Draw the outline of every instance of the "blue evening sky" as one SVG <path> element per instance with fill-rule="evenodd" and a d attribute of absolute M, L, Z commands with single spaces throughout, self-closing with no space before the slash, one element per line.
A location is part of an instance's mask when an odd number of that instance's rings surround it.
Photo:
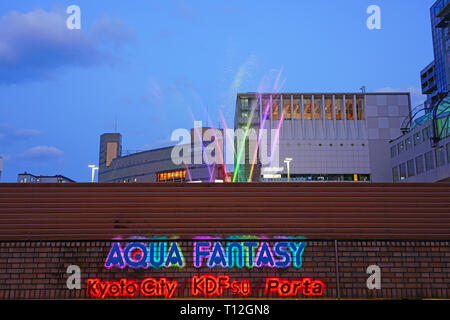
<path fill-rule="evenodd" d="M 24 171 L 47 175 L 62 174 L 80 182 L 90 180 L 89 163 L 98 164 L 99 137 L 102 133 L 115 131 L 116 118 L 118 132 L 123 133 L 123 150 L 141 150 L 169 145 L 170 135 L 175 128 L 192 128 L 194 119 L 218 127 L 222 112 L 228 126 L 233 127 L 234 108 L 237 92 L 259 91 L 312 92 L 357 92 L 364 84 L 368 91 L 411 91 L 414 105 L 421 102 L 419 72 L 433 59 L 429 9 L 435 0 L 341 0 L 288 0 L 282 1 L 254 0 L 132 0 L 91 0 L 49 1 L 1 0 L 0 5 L 0 154 L 5 160 L 2 182 L 15 182 L 19 173 Z M 68 30 L 65 24 L 67 7 L 73 3 L 81 7 L 81 30 Z M 368 30 L 366 8 L 373 3 L 381 8 L 381 30 Z"/>

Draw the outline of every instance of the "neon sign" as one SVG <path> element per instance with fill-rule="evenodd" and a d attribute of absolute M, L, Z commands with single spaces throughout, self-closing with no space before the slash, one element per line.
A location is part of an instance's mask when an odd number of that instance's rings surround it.
<path fill-rule="evenodd" d="M 165 278 L 147 278 L 140 282 L 122 278 L 118 281 L 103 281 L 100 279 L 88 279 L 86 289 L 87 296 L 101 299 L 122 297 L 129 298 L 133 298 L 139 295 L 143 297 L 156 297 L 173 298 L 176 294 L 178 287 L 178 282 L 174 280 L 169 280 Z M 192 297 L 219 297 L 228 294 L 232 296 L 248 297 L 252 292 L 250 280 L 231 280 L 229 276 L 223 275 L 203 275 L 192 277 L 190 282 L 191 286 L 190 290 Z M 322 296 L 324 291 L 325 285 L 321 280 L 314 280 L 307 278 L 296 280 L 285 280 L 278 278 L 266 278 L 265 283 L 265 296 L 294 297 L 301 295 L 310 296 Z"/>
<path fill-rule="evenodd" d="M 220 241 L 213 242 L 209 241 L 199 241 L 193 243 L 193 263 L 195 268 L 200 268 L 206 266 L 209 268 L 241 268 L 245 267 L 250 268 L 260 268 L 264 267 L 275 268 L 287 268 L 292 266 L 299 269 L 302 265 L 302 257 L 305 247 L 305 242 L 286 241 L 282 241 L 271 243 L 267 241 L 258 241 L 226 242 L 224 246 Z M 150 242 L 147 245 L 141 242 L 131 242 L 123 249 L 119 242 L 114 242 L 106 259 L 105 268 L 124 268 L 127 266 L 131 268 L 140 268 L 185 267 L 185 262 L 184 255 L 178 243 L 174 242 Z"/>
<path fill-rule="evenodd" d="M 87 296 L 102 299 L 109 297 L 127 297 L 131 298 L 136 296 L 139 291 L 141 295 L 145 297 L 157 297 L 172 298 L 178 285 L 178 281 L 172 281 L 162 278 L 158 280 L 153 278 L 146 278 L 139 284 L 134 281 L 126 279 L 120 279 L 120 281 L 102 281 L 99 279 L 88 279 L 86 289 Z"/>
<path fill-rule="evenodd" d="M 322 296 L 325 288 L 324 282 L 307 278 L 293 280 L 282 279 L 275 277 L 268 277 L 266 273 L 264 278 L 231 279 L 224 269 L 239 268 L 301 268 L 306 242 L 291 238 L 260 239 L 251 236 L 243 238 L 230 238 L 234 241 L 219 240 L 208 237 L 194 237 L 191 247 L 181 246 L 176 242 L 160 239 L 146 243 L 141 240 L 135 240 L 123 245 L 119 242 L 113 242 L 105 261 L 104 266 L 109 269 L 114 268 L 123 269 L 127 267 L 132 269 L 165 268 L 182 268 L 186 267 L 185 253 L 190 249 L 192 256 L 188 260 L 196 269 L 207 268 L 211 271 L 206 274 L 191 275 L 189 279 L 184 279 L 180 287 L 177 281 L 166 278 L 146 278 L 142 280 L 137 280 L 122 278 L 118 281 L 106 281 L 96 278 L 87 279 L 86 291 L 87 296 L 100 299 L 121 297 L 128 298 L 139 296 L 149 298 L 173 298 L 178 294 L 182 296 L 187 293 L 184 289 L 188 283 L 188 291 L 192 297 L 248 297 L 255 293 L 258 297 L 263 292 L 268 297 Z M 221 268 L 220 274 L 211 274 L 213 268 Z"/>
<path fill-rule="evenodd" d="M 207 275 L 203 275 L 198 277 L 196 276 L 192 277 L 191 286 L 191 292 L 193 296 L 205 296 L 209 297 L 214 296 L 222 296 L 226 289 L 233 295 L 248 296 L 250 293 L 250 283 L 248 280 L 236 281 L 230 281 L 229 276 L 222 275 L 222 276 Z"/>
<path fill-rule="evenodd" d="M 307 278 L 300 280 L 295 280 L 291 281 L 287 280 L 283 280 L 278 278 L 266 278 L 265 293 L 269 296 L 275 294 L 281 297 L 297 296 L 300 294 L 308 296 L 311 295 L 317 296 L 321 296 L 323 293 L 325 285 L 321 280 L 316 280 L 314 281 L 309 278 Z"/>
<path fill-rule="evenodd" d="M 172 242 L 169 246 L 167 242 L 152 242 L 148 244 L 148 246 L 140 242 L 133 242 L 128 244 L 123 251 L 119 242 L 115 242 L 111 248 L 106 260 L 105 265 L 106 268 L 116 267 L 123 268 L 126 266 L 133 268 L 144 268 L 179 267 L 183 267 L 185 263 L 183 253 L 176 242 Z"/>

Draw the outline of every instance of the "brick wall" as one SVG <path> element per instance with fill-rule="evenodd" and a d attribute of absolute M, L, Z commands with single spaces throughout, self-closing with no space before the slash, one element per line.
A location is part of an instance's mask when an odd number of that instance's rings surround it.
<path fill-rule="evenodd" d="M 307 240 L 301 269 L 290 267 L 285 269 L 257 268 L 228 269 L 203 267 L 199 269 L 194 268 L 192 258 L 192 241 L 177 241 L 182 249 L 185 259 L 185 268 L 144 269 L 118 268 L 107 269 L 103 266 L 112 244 L 112 241 L 52 241 L 0 242 L 0 299 L 73 298 L 87 298 L 86 282 L 90 278 L 98 278 L 104 281 L 117 281 L 124 277 L 139 282 L 148 277 L 158 279 L 163 277 L 179 282 L 173 298 L 194 298 L 191 294 L 191 277 L 207 274 L 218 275 L 228 275 L 231 280 L 249 280 L 251 289 L 250 298 L 259 297 L 266 297 L 264 286 L 267 278 L 274 277 L 291 280 L 309 278 L 322 280 L 326 287 L 321 298 L 404 298 L 410 299 L 431 298 L 450 298 L 450 256 L 449 241 L 335 241 L 331 240 L 311 241 Z M 381 269 L 381 290 L 367 290 L 366 281 L 369 276 L 366 272 L 368 265 L 378 265 Z M 81 270 L 81 290 L 67 288 L 66 281 L 69 276 L 66 272 L 68 265 L 78 265 Z M 227 290 L 221 297 L 234 297 Z M 315 298 L 299 294 L 297 298 Z"/>

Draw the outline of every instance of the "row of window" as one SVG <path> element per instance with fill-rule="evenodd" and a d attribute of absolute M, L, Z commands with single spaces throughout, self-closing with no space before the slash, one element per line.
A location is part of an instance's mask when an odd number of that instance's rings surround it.
<path fill-rule="evenodd" d="M 267 114 L 267 118 L 274 120 L 279 120 L 282 118 L 285 120 L 298 120 L 302 119 L 309 120 L 334 120 L 344 120 L 344 118 L 348 120 L 365 120 L 364 107 L 364 96 L 342 95 L 344 96 L 335 96 L 333 102 L 333 96 L 303 96 L 300 98 L 294 98 L 291 106 L 291 96 L 283 96 L 283 101 L 279 98 L 272 98 L 272 104 L 270 108 L 270 99 L 262 99 L 263 114 Z M 249 99 L 241 99 L 242 110 L 249 110 Z M 302 99 L 303 101 L 303 118 L 301 113 Z M 244 112 L 242 114 L 243 117 L 248 117 L 248 113 Z"/>
<path fill-rule="evenodd" d="M 325 146 L 330 146 L 328 147 L 338 146 L 338 144 L 331 144 L 333 143 L 326 145 L 328 144 L 324 144 L 320 143 L 316 145 L 320 147 Z M 355 145 L 353 142 L 352 144 L 348 144 L 349 146 L 354 147 Z M 310 143 L 307 144 L 308 147 L 312 147 L 312 144 Z M 286 146 L 289 147 L 292 145 L 289 143 L 287 143 Z M 344 144 L 340 143 L 342 144 L 339 144 L 340 147 L 344 147 Z M 296 144 L 298 145 L 296 146 L 301 147 L 301 144 L 299 143 Z M 365 144 L 361 144 L 362 147 L 365 147 Z"/>
<path fill-rule="evenodd" d="M 421 131 L 417 132 L 413 135 L 409 137 L 395 145 L 391 147 L 391 158 L 393 158 L 400 154 L 413 148 L 413 146 L 416 146 L 430 139 L 432 136 L 431 131 L 432 133 L 432 127 L 428 126 Z"/>
<path fill-rule="evenodd" d="M 165 182 L 169 181 L 170 182 L 181 182 L 185 181 L 186 175 L 186 170 L 182 169 L 184 170 L 180 170 L 165 172 L 157 173 L 157 181 L 160 182 Z"/>
<path fill-rule="evenodd" d="M 282 174 L 275 178 L 265 178 L 263 174 L 262 179 L 264 181 L 276 182 L 279 181 L 289 181 L 293 182 L 298 181 L 370 181 L 370 174 L 291 174 L 288 180 L 287 174 Z"/>
<path fill-rule="evenodd" d="M 394 182 L 401 181 L 413 176 L 421 174 L 424 172 L 432 170 L 437 167 L 442 166 L 446 164 L 450 164 L 450 143 L 448 143 L 445 149 L 442 147 L 438 148 L 433 151 L 429 151 L 424 154 L 409 160 L 406 162 L 392 168 L 393 180 Z"/>

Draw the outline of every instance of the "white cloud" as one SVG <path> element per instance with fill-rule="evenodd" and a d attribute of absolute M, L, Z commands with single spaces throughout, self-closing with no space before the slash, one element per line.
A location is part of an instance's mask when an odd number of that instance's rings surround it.
<path fill-rule="evenodd" d="M 23 153 L 16 158 L 18 158 L 26 160 L 44 160 L 57 159 L 63 156 L 64 152 L 53 146 L 36 146 L 27 150 Z"/>
<path fill-rule="evenodd" d="M 24 13 L 16 11 L 9 12 L 0 17 L 0 84 L 6 84 L 17 83 L 29 80 L 51 79 L 58 75 L 57 73 L 61 68 L 69 66 L 87 67 L 117 60 L 117 48 L 127 43 L 134 38 L 134 31 L 126 26 L 119 20 L 106 18 L 94 22 L 90 33 L 82 25 L 82 30 L 69 30 L 66 25 L 67 16 L 62 12 L 51 12 L 40 9 Z"/>
<path fill-rule="evenodd" d="M 0 141 L 7 142 L 17 141 L 20 140 L 24 140 L 41 136 L 42 132 L 38 130 L 34 129 L 15 128 L 7 124 L 0 124 Z"/>

